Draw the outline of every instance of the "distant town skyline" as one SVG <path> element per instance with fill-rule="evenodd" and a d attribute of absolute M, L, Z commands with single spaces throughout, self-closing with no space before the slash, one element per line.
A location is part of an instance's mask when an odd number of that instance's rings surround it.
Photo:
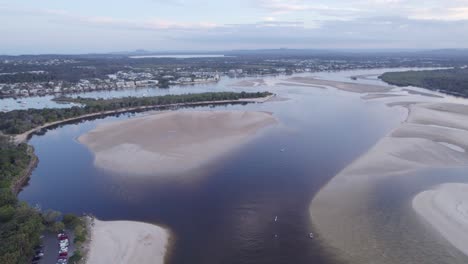
<path fill-rule="evenodd" d="M 415 0 L 314 0 L 241 0 L 233 2 L 202 0 L 195 1 L 183 0 L 166 0 L 100 1 L 20 0 L 12 1 L 0 0 L 0 32 L 1 36 L 0 54 L 85 53 L 128 51 L 139 49 L 155 51 L 179 50 L 208 51 L 242 49 L 274 49 L 278 48 L 305 49 L 417 49 L 468 48 L 468 0 L 429 1 Z"/>

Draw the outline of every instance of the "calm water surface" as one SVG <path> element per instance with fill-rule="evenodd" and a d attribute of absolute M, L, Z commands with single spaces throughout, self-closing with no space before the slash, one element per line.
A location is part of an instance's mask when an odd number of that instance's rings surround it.
<path fill-rule="evenodd" d="M 322 249 L 317 240 L 309 239 L 308 234 L 313 231 L 310 224 L 308 206 L 315 193 L 338 172 L 373 145 L 379 139 L 404 119 L 405 110 L 397 108 L 389 108 L 377 102 L 364 102 L 357 95 L 338 91 L 317 89 L 305 87 L 268 87 L 267 89 L 290 99 L 286 101 L 259 104 L 201 107 L 196 110 L 251 110 L 272 112 L 280 124 L 263 130 L 253 141 L 199 169 L 177 177 L 166 178 L 162 175 L 146 178 L 136 178 L 131 175 L 114 175 L 93 166 L 93 155 L 75 139 L 99 124 L 128 118 L 135 114 L 128 114 L 67 125 L 49 131 L 43 135 L 33 136 L 30 142 L 36 149 L 40 162 L 28 185 L 19 195 L 20 199 L 34 205 L 39 204 L 42 208 L 77 213 L 91 213 L 104 220 L 135 220 L 155 223 L 167 226 L 174 234 L 175 242 L 170 257 L 170 263 L 184 264 L 189 263 L 340 263 Z"/>

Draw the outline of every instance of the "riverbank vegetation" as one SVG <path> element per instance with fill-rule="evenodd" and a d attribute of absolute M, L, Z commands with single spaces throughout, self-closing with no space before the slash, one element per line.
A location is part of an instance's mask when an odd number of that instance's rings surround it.
<path fill-rule="evenodd" d="M 414 86 L 442 92 L 458 96 L 468 97 L 468 68 L 457 68 L 455 69 L 432 70 L 418 71 L 394 72 L 383 73 L 379 78 L 390 84 L 398 86 Z"/>
<path fill-rule="evenodd" d="M 9 137 L 0 135 L 0 263 L 7 264 L 28 263 L 34 252 L 33 248 L 39 244 L 39 237 L 44 228 L 42 217 L 38 211 L 30 207 L 25 203 L 19 202 L 13 189 L 14 184 L 28 173 L 28 168 L 32 158 L 28 150 L 27 144 L 23 144 L 17 145 L 12 143 Z"/>
<path fill-rule="evenodd" d="M 15 110 L 13 111 L 0 113 L 0 131 L 6 134 L 20 134 L 45 124 L 49 123 L 101 112 L 108 111 L 122 110 L 128 108 L 148 107 L 155 106 L 153 107 L 177 104 L 194 104 L 200 102 L 231 101 L 254 98 L 263 98 L 272 94 L 268 92 L 251 92 L 253 93 L 243 92 L 238 93 L 232 92 L 208 92 L 206 93 L 190 94 L 155 96 L 151 97 L 131 97 L 107 99 L 77 98 L 71 98 L 65 97 L 56 99 L 56 101 L 79 104 L 82 106 L 74 106 L 70 108 L 52 109 L 48 108 L 40 109 Z"/>

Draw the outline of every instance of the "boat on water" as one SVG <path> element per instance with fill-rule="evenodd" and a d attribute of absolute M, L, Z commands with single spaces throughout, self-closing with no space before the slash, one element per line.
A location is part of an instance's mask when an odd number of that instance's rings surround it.
<path fill-rule="evenodd" d="M 275 217 L 274 221 L 277 222 L 278 218 L 278 216 L 275 216 Z"/>
<path fill-rule="evenodd" d="M 313 239 L 314 238 L 314 234 L 312 233 L 313 232 L 309 233 L 309 238 Z"/>

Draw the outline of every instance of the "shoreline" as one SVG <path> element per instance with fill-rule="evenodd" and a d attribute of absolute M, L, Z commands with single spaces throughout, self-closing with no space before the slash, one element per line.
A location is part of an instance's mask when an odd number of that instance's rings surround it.
<path fill-rule="evenodd" d="M 266 97 L 254 98 L 250 98 L 235 100 L 209 101 L 194 102 L 186 103 L 172 104 L 149 106 L 144 106 L 129 108 L 119 109 L 94 113 L 84 115 L 80 116 L 57 121 L 48 123 L 19 134 L 13 135 L 7 135 L 13 137 L 16 144 L 24 143 L 28 141 L 31 135 L 43 129 L 49 128 L 55 126 L 73 121 L 77 121 L 88 118 L 95 117 L 104 116 L 142 110 L 144 111 L 164 108 L 171 107 L 183 107 L 213 105 L 220 105 L 236 103 L 236 104 L 251 103 L 263 103 L 275 97 L 275 94 Z"/>
<path fill-rule="evenodd" d="M 169 254 L 168 253 L 172 244 L 173 236 L 169 229 L 161 226 L 143 222 L 133 221 L 104 221 L 92 219 L 89 249 L 86 258 L 86 264 L 114 263 L 125 264 L 137 263 L 148 264 L 162 264 L 166 262 Z"/>
<path fill-rule="evenodd" d="M 30 157 L 30 161 L 27 167 L 23 170 L 22 174 L 15 182 L 12 186 L 11 188 L 13 192 L 16 196 L 21 192 L 22 188 L 26 185 L 29 180 L 32 173 L 37 166 L 39 162 L 39 160 L 36 154 L 35 153 L 34 147 L 30 145 L 28 145 L 28 154 Z"/>

